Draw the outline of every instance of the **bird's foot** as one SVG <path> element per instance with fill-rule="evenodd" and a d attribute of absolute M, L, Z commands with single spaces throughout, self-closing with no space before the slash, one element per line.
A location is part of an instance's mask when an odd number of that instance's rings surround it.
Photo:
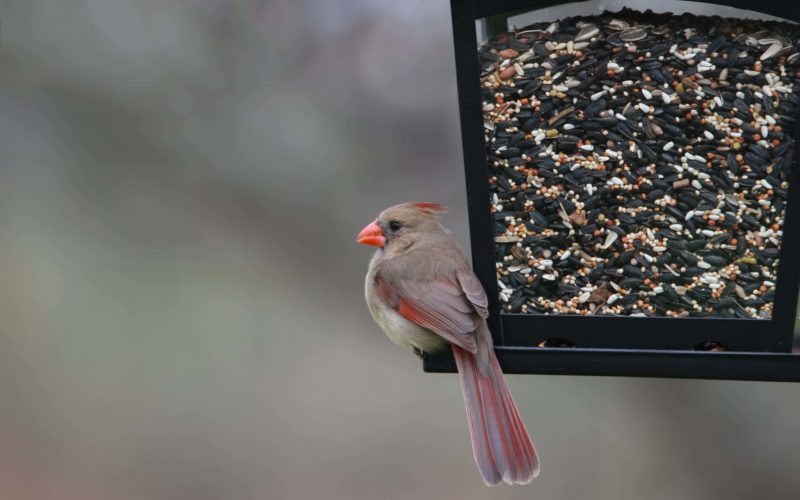
<path fill-rule="evenodd" d="M 415 355 L 417 355 L 420 359 L 424 359 L 424 352 L 420 349 L 416 347 L 413 347 L 412 349 Z"/>

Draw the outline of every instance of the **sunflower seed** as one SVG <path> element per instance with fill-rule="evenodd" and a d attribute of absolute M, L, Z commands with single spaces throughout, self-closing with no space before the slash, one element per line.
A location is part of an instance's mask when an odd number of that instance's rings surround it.
<path fill-rule="evenodd" d="M 621 39 L 627 42 L 632 42 L 641 40 L 645 38 L 648 34 L 647 30 L 648 26 L 642 26 L 640 25 L 623 30 L 619 35 L 620 39 Z"/>
<path fill-rule="evenodd" d="M 774 41 L 759 57 L 760 60 L 763 61 L 771 58 L 779 53 L 783 48 L 783 44 L 779 41 Z"/>

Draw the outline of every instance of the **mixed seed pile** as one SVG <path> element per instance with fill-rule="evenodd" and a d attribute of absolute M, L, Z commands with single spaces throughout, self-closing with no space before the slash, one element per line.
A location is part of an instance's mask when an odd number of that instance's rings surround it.
<path fill-rule="evenodd" d="M 479 48 L 482 92 L 500 298 L 503 311 L 518 313 L 634 315 L 638 316 L 771 318 L 800 93 L 800 27 L 794 24 L 685 15 L 677 16 L 625 11 L 537 24 L 490 39 Z"/>

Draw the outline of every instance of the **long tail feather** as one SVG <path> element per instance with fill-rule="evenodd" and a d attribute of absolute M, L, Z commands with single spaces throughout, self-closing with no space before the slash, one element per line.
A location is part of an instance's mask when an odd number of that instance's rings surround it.
<path fill-rule="evenodd" d="M 472 441 L 472 446 L 475 459 L 484 481 L 488 485 L 494 485 L 503 481 L 510 484 L 526 484 L 539 474 L 539 463 L 536 451 L 517 409 L 493 351 L 489 350 L 488 369 L 479 370 L 477 356 L 453 344 L 453 351 L 459 372 Z"/>

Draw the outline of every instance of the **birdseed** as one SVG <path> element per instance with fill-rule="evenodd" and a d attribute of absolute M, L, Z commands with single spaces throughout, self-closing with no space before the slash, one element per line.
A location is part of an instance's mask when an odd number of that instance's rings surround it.
<path fill-rule="evenodd" d="M 800 93 L 800 28 L 795 24 L 711 17 L 642 13 L 626 9 L 620 12 L 536 24 L 492 38 L 479 47 L 484 124 L 501 307 L 507 313 L 752 318 L 771 318 Z"/>

